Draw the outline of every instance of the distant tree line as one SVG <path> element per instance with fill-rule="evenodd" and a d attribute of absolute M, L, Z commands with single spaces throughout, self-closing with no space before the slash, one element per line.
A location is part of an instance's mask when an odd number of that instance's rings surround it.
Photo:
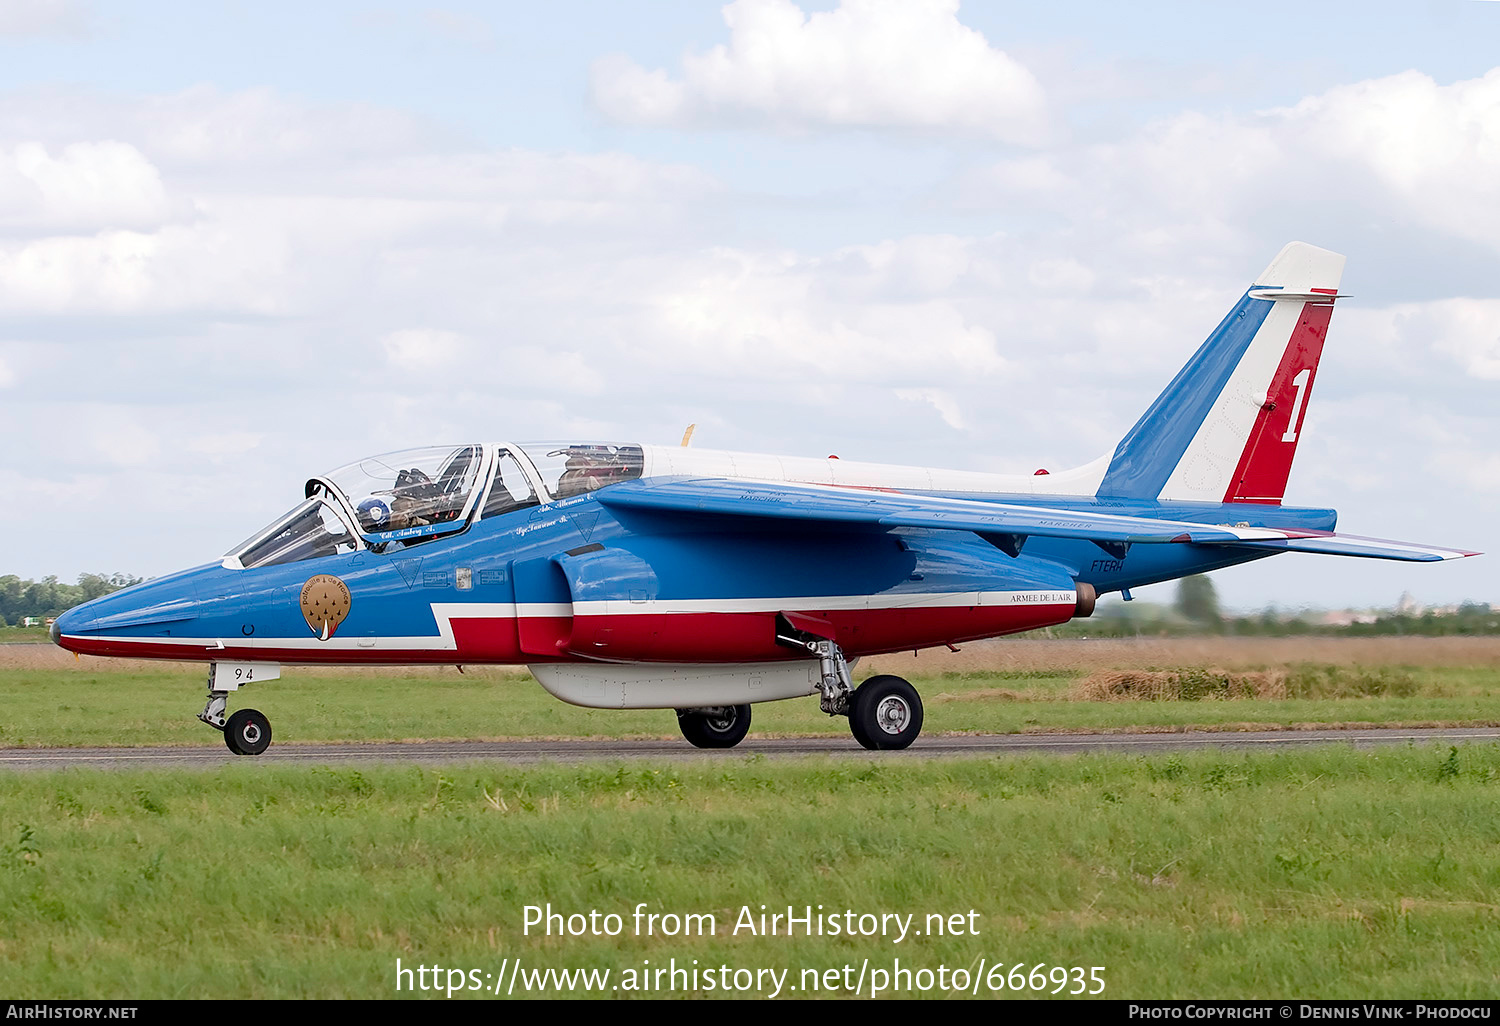
<path fill-rule="evenodd" d="M 1418 614 L 1390 611 L 1377 614 L 1372 621 L 1343 624 L 1324 623 L 1304 615 L 1290 614 L 1271 608 L 1249 615 L 1225 615 L 1220 609 L 1213 584 L 1206 575 L 1195 575 L 1179 580 L 1175 600 L 1171 607 L 1141 601 L 1100 611 L 1094 618 L 1074 621 L 1050 631 L 1056 637 L 1116 637 L 1218 634 L 1236 636 L 1395 636 L 1500 635 L 1500 610 L 1483 603 L 1467 602 L 1450 612 L 1428 611 Z"/>
<path fill-rule="evenodd" d="M 1298 617 L 1280 616 L 1272 609 L 1257 615 L 1226 619 L 1223 623 L 1223 632 L 1244 635 L 1296 635 L 1379 636 L 1406 635 L 1430 636 L 1471 635 L 1500 635 L 1500 611 L 1484 603 L 1464 602 L 1455 612 L 1445 613 L 1430 611 L 1419 614 L 1389 612 L 1380 614 L 1370 623 L 1357 622 L 1344 625 L 1329 625 L 1314 623 Z"/>
<path fill-rule="evenodd" d="M 142 578 L 117 573 L 108 575 L 86 573 L 80 575 L 76 584 L 61 583 L 56 576 L 48 576 L 39 581 L 23 580 L 14 575 L 0 576 L 0 626 L 19 624 L 24 617 L 53 617 L 78 604 L 141 582 Z"/>

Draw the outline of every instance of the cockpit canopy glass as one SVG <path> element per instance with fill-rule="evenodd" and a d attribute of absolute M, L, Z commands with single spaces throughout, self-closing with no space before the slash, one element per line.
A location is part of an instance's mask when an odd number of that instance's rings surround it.
<path fill-rule="evenodd" d="M 553 499 L 562 499 L 592 491 L 607 485 L 641 477 L 644 465 L 644 454 L 641 446 L 567 442 L 542 442 L 538 443 L 524 443 L 518 446 L 532 462 Z"/>
<path fill-rule="evenodd" d="M 322 478 L 339 490 L 357 516 L 359 529 L 365 534 L 396 538 L 442 533 L 445 524 L 448 530 L 460 529 L 483 466 L 484 447 L 476 444 L 413 449 L 370 457 L 333 471 Z"/>
<path fill-rule="evenodd" d="M 329 503 L 319 498 L 308 498 L 266 529 L 235 550 L 242 567 L 246 569 L 283 564 L 355 551 L 357 544 L 344 521 Z"/>
<path fill-rule="evenodd" d="M 361 459 L 308 482 L 305 501 L 231 552 L 224 565 L 249 569 L 350 552 L 366 546 L 383 553 L 390 546 L 417 546 L 437 536 L 464 530 L 471 521 L 503 516 L 542 502 L 564 499 L 642 476 L 645 456 L 641 446 L 567 442 L 526 443 L 509 449 L 479 444 L 412 449 Z M 533 488 L 530 469 L 535 469 L 547 493 L 540 496 Z M 489 484 L 487 497 L 478 494 Z"/>

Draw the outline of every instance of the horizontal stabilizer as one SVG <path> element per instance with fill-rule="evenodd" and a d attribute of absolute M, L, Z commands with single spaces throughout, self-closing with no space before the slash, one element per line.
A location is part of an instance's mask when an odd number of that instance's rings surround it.
<path fill-rule="evenodd" d="M 1407 561 L 1441 561 L 1479 555 L 1479 552 L 1453 549 L 1395 541 L 1334 534 L 1318 534 L 1281 540 L 1262 540 L 1240 544 L 1258 548 Z"/>

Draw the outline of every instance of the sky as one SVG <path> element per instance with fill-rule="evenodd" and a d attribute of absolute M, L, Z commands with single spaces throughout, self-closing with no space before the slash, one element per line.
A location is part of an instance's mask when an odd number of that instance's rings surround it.
<path fill-rule="evenodd" d="M 371 453 L 445 442 L 568 437 L 674 444 L 691 422 L 699 446 L 1020 473 L 1080 465 L 1109 452 L 1277 250 L 1295 238 L 1349 257 L 1286 501 L 1339 509 L 1342 531 L 1476 549 L 1500 548 L 1500 2 L 1470 0 L 1229 5 L 806 0 L 397 4 L 0 0 L 0 548 L 0 575 L 158 574 L 212 560 L 297 501 L 307 478 Z M 1500 600 L 1490 556 L 1436 565 L 1288 555 L 1213 575 L 1227 608 L 1389 606 L 1405 591 L 1424 604 Z"/>

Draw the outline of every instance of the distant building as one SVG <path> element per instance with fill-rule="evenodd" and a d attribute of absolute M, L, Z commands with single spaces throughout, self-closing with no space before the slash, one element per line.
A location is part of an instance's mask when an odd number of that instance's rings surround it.
<path fill-rule="evenodd" d="M 1325 612 L 1317 617 L 1314 622 L 1320 626 L 1331 627 L 1346 627 L 1356 624 L 1372 624 L 1376 622 L 1379 614 L 1368 611 L 1358 611 L 1350 609 Z"/>

